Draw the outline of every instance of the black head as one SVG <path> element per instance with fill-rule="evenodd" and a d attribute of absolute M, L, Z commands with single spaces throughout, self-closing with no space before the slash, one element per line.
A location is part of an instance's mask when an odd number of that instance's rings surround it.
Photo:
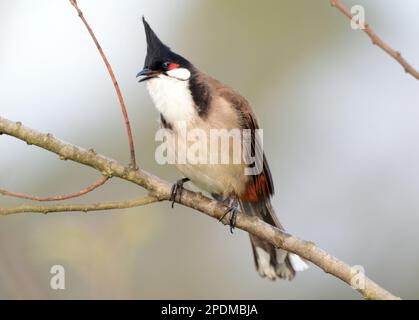
<path fill-rule="evenodd" d="M 141 82 L 153 78 L 168 71 L 172 70 L 176 68 L 182 68 L 191 69 L 192 65 L 188 60 L 179 55 L 175 53 L 166 45 L 159 39 L 148 23 L 143 16 L 142 20 L 144 25 L 147 42 L 147 53 L 143 70 L 138 73 L 136 77 L 142 76 L 146 76 L 139 81 Z"/>

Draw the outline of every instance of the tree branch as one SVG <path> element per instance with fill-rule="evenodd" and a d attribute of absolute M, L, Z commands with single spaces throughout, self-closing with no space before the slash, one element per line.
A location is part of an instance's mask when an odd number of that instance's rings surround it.
<path fill-rule="evenodd" d="M 385 42 L 376 34 L 373 31 L 368 24 L 364 22 L 356 21 L 357 25 L 367 34 L 372 41 L 373 44 L 378 46 L 394 59 L 404 68 L 405 72 L 409 74 L 418 80 L 419 80 L 419 72 L 404 58 L 402 56 L 400 52 L 395 50 L 389 45 Z M 342 4 L 339 0 L 329 0 L 332 7 L 334 7 L 344 15 L 351 20 L 353 20 L 354 16 L 346 6 Z"/>
<path fill-rule="evenodd" d="M 51 134 L 44 134 L 24 126 L 19 122 L 13 122 L 4 118 L 0 117 L 0 132 L 17 138 L 31 145 L 35 145 L 56 154 L 62 159 L 70 160 L 93 168 L 99 171 L 105 176 L 110 177 L 114 176 L 136 184 L 150 191 L 153 197 L 162 200 L 170 199 L 171 184 L 143 170 L 135 170 L 105 156 L 97 154 L 92 150 L 87 150 L 54 138 Z M 313 243 L 302 240 L 272 226 L 255 217 L 239 214 L 236 223 L 237 227 L 271 243 L 275 246 L 294 253 L 310 261 L 328 273 L 351 285 L 354 275 L 351 266 L 322 250 Z M 208 198 L 199 193 L 183 190 L 181 199 L 176 199 L 178 203 L 197 210 L 213 218 L 219 219 L 224 216 L 225 210 L 224 204 Z M 381 287 L 370 279 L 365 277 L 364 285 L 355 289 L 367 299 L 400 299 Z M 32 208 L 26 211 L 20 206 L 20 212 L 30 212 Z M 223 222 L 228 223 L 226 217 Z M 53 208 L 49 207 L 51 213 Z M 10 210 L 19 210 L 15 208 Z"/>
<path fill-rule="evenodd" d="M 66 212 L 89 212 L 109 210 L 122 209 L 137 207 L 146 205 L 163 200 L 163 199 L 156 197 L 150 196 L 130 201 L 118 202 L 110 202 L 91 204 L 84 205 L 84 204 L 65 204 L 46 206 L 31 206 L 33 205 L 20 206 L 12 208 L 0 208 L 0 215 L 4 216 L 9 215 L 21 213 L 42 213 L 42 214 Z"/>
<path fill-rule="evenodd" d="M 79 7 L 76 0 L 70 0 L 70 3 L 73 5 L 93 40 L 105 64 L 109 74 L 113 82 L 121 107 L 125 122 L 127 133 L 130 150 L 130 166 L 135 169 L 136 167 L 135 151 L 131 128 L 124 100 L 115 75 L 109 62 L 94 33 L 84 16 L 83 13 Z M 71 199 L 82 196 L 96 189 L 106 183 L 109 177 L 103 176 L 87 187 L 77 192 L 66 195 L 44 197 L 40 197 L 8 191 L 4 189 L 0 189 L 0 195 L 9 196 L 17 198 L 43 202 L 54 201 L 61 201 Z"/>
<path fill-rule="evenodd" d="M 121 92 L 120 88 L 115 75 L 111 66 L 107 58 L 92 29 L 85 18 L 83 13 L 79 7 L 76 0 L 70 0 L 70 2 L 74 7 L 89 33 L 97 48 L 105 64 L 116 91 L 121 108 L 123 115 L 125 123 L 128 139 L 130 151 L 130 165 L 133 169 L 137 167 L 136 160 L 134 142 L 130 123 L 123 96 Z"/>
<path fill-rule="evenodd" d="M 72 193 L 67 195 L 54 196 L 44 197 L 40 197 L 24 194 L 8 191 L 0 188 L 0 194 L 5 196 L 9 196 L 21 199 L 31 200 L 36 201 L 45 202 L 56 201 L 60 201 L 72 199 L 87 194 L 105 184 L 109 178 L 105 176 L 101 176 L 97 181 L 85 188 L 77 192 Z"/>

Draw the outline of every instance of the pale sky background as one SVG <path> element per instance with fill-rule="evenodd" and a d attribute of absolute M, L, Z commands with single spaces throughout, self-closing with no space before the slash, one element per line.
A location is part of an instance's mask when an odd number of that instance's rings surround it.
<path fill-rule="evenodd" d="M 143 85 L 137 83 L 135 75 L 142 68 L 146 50 L 145 37 L 140 18 L 144 14 L 161 39 L 201 69 L 239 90 L 251 103 L 264 131 L 264 145 L 278 192 L 273 202 L 282 222 L 290 233 L 311 241 L 350 264 L 364 266 L 367 275 L 393 293 L 404 298 L 419 298 L 419 232 L 419 82 L 406 74 L 398 64 L 373 45 L 365 35 L 351 29 L 349 21 L 330 6 L 327 0 L 202 1 L 78 0 L 99 39 L 114 69 L 124 95 L 134 131 L 138 160 L 142 168 L 173 182 L 180 177 L 173 169 L 157 165 L 154 160 L 154 137 L 158 116 Z M 0 298 L 112 298 L 331 299 L 359 299 L 359 295 L 346 285 L 313 266 L 291 282 L 260 279 L 254 268 L 252 254 L 247 234 L 238 230 L 232 237 L 226 227 L 203 215 L 179 206 L 172 211 L 168 202 L 145 207 L 110 213 L 42 215 L 28 214 L 0 218 Z M 123 120 L 113 86 L 97 51 L 76 13 L 67 0 L 0 0 L 0 115 L 74 143 L 127 163 L 129 156 Z M 69 193 L 86 186 L 98 177 L 97 172 L 73 163 L 58 161 L 56 156 L 3 135 L 0 139 L 0 188 L 40 195 Z M 414 0 L 343 1 L 346 5 L 360 4 L 365 6 L 367 20 L 378 34 L 419 68 L 418 18 L 419 2 Z M 145 194 L 144 190 L 115 179 L 103 188 L 73 203 L 132 199 Z M 54 291 L 49 288 L 50 267 L 61 263 L 66 269 L 66 291 Z M 24 201 L 1 197 L 0 206 L 9 207 Z"/>

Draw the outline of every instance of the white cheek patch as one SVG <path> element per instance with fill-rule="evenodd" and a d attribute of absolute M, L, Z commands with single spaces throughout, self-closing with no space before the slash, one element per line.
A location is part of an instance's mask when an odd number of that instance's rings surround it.
<path fill-rule="evenodd" d="M 177 68 L 166 72 L 169 77 L 184 81 L 189 80 L 191 74 L 189 70 L 185 68 Z"/>

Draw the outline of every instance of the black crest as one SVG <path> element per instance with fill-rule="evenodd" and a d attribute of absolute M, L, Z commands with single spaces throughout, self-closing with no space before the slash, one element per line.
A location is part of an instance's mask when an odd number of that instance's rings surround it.
<path fill-rule="evenodd" d="M 188 60 L 175 53 L 159 39 L 143 16 L 143 22 L 147 40 L 147 54 L 144 67 L 145 68 L 157 71 L 162 70 L 163 63 L 168 62 L 178 63 L 181 67 L 189 69 L 191 73 L 191 77 L 189 81 L 189 87 L 199 115 L 203 117 L 207 116 L 211 98 L 210 91 L 205 81 L 199 80 L 199 72 Z M 162 117 L 162 122 L 165 127 L 171 126 Z"/>
<path fill-rule="evenodd" d="M 181 56 L 175 53 L 166 45 L 162 42 L 151 28 L 143 16 L 143 21 L 147 42 L 147 54 L 144 67 L 152 69 L 156 69 L 160 67 L 161 63 L 168 61 L 177 63 L 184 67 L 188 67 L 191 65 L 190 62 Z"/>

